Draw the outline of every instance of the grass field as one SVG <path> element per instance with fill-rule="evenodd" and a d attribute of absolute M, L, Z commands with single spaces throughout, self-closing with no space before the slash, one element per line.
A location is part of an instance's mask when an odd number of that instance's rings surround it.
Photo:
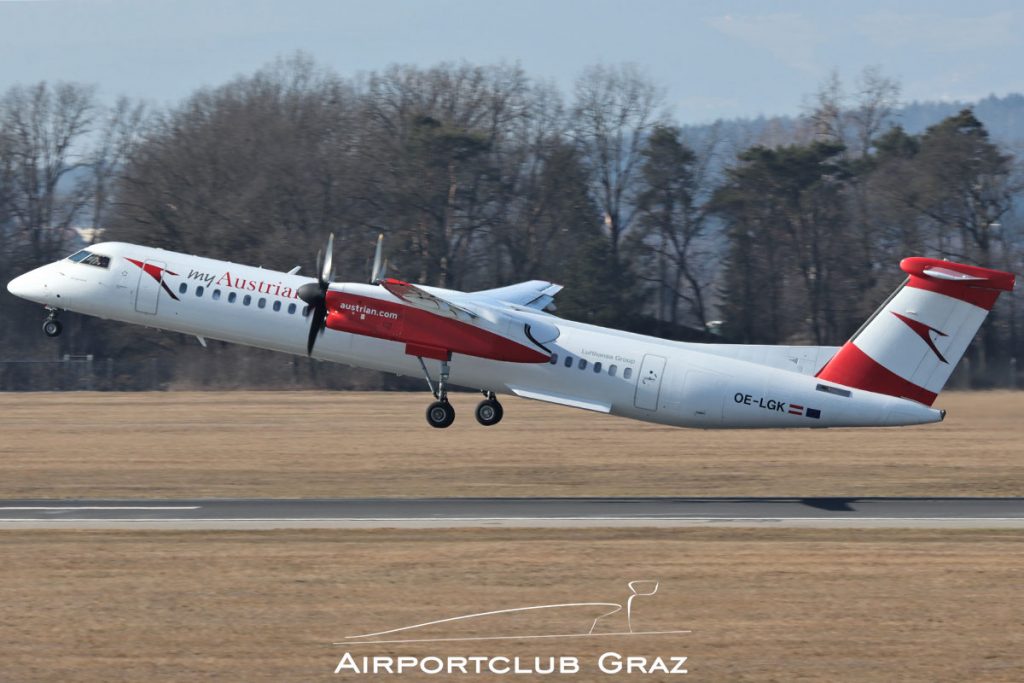
<path fill-rule="evenodd" d="M 950 411 L 945 423 L 920 427 L 858 430 L 708 431 L 668 428 L 517 399 L 506 399 L 506 419 L 494 428 L 480 428 L 471 415 L 478 395 L 452 395 L 460 416 L 449 430 L 431 430 L 424 421 L 427 393 L 223 392 L 0 394 L 0 497 L 146 497 L 555 496 L 1024 496 L 1024 392 L 945 393 L 936 404 Z"/>
<path fill-rule="evenodd" d="M 618 680 L 598 673 L 593 663 L 607 649 L 633 655 L 688 655 L 689 676 L 637 676 L 635 680 L 761 681 L 1020 681 L 1024 675 L 1024 632 L 1019 588 L 1024 571 L 1024 534 L 1019 532 L 876 530 L 527 530 L 184 532 L 0 532 L 0 583 L 4 596 L 0 629 L 0 681 L 270 681 L 373 680 L 331 675 L 342 653 L 409 655 L 579 655 L 586 674 L 558 680 Z M 634 630 L 693 630 L 689 635 L 416 645 L 332 646 L 347 636 L 457 615 L 520 606 L 582 601 L 624 601 L 627 580 L 659 579 L 659 594 L 635 605 Z M 531 615 L 522 626 L 530 633 L 550 633 L 554 625 Z M 438 676 L 402 675 L 392 680 L 444 680 Z M 493 635 L 484 626 L 458 635 Z M 491 677 L 462 676 L 459 680 L 495 680 Z"/>
<path fill-rule="evenodd" d="M 610 649 L 633 655 L 688 655 L 689 679 L 707 681 L 1024 681 L 1024 610 L 1018 588 L 1024 576 L 1024 531 L 710 529 L 485 529 L 477 530 L 352 530 L 233 532 L 0 531 L 0 681 L 327 681 L 344 649 L 331 644 L 348 635 L 474 612 L 545 603 L 625 600 L 627 580 L 657 579 L 662 587 L 636 614 L 639 629 L 693 631 L 682 636 L 351 647 L 353 654 L 580 656 L 585 674 L 563 680 L 615 680 L 595 671 L 596 655 Z M 945 423 L 915 429 L 710 432 L 670 429 L 522 401 L 507 401 L 505 422 L 486 430 L 472 420 L 473 395 L 454 396 L 460 416 L 453 429 L 432 431 L 424 422 L 425 394 L 241 393 L 0 394 L 0 480 L 4 497 L 161 497 L 665 495 L 723 496 L 1024 495 L 1024 394 L 1001 392 L 942 395 L 939 405 L 951 411 Z M 553 625 L 528 619 L 518 626 L 542 634 Z M 676 680 L 680 677 L 650 676 L 635 680 Z"/>

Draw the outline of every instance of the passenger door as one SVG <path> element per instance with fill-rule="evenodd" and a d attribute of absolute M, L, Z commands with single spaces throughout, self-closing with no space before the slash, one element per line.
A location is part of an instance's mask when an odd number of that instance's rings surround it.
<path fill-rule="evenodd" d="M 161 279 L 167 263 L 147 260 L 140 270 L 136 293 L 135 310 L 141 313 L 155 315 L 157 311 L 159 298 L 161 290 Z"/>
<path fill-rule="evenodd" d="M 665 358 L 661 356 L 646 354 L 643 359 L 639 374 L 635 396 L 635 407 L 653 411 L 658 409 L 661 384 L 666 362 Z"/>

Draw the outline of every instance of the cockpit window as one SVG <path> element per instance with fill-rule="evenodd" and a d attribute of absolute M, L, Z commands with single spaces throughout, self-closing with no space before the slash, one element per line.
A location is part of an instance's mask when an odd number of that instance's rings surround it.
<path fill-rule="evenodd" d="M 88 250 L 81 250 L 68 257 L 68 260 L 89 265 L 105 268 L 109 268 L 110 258 L 102 255 L 96 254 Z"/>
<path fill-rule="evenodd" d="M 90 253 L 86 258 L 81 261 L 83 264 L 95 266 L 103 268 L 109 268 L 110 261 L 109 257 L 93 253 Z"/>

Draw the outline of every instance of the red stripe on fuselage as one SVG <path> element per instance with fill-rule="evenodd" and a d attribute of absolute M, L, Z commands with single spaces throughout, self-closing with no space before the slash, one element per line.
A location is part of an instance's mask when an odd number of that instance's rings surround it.
<path fill-rule="evenodd" d="M 509 362 L 530 363 L 548 362 L 549 356 L 503 336 L 493 333 L 471 324 L 438 315 L 399 303 L 342 292 L 328 291 L 326 300 L 328 311 L 326 326 L 331 329 L 404 343 L 413 350 L 422 347 Z"/>
<path fill-rule="evenodd" d="M 930 406 L 938 395 L 903 378 L 889 370 L 867 355 L 852 342 L 847 342 L 816 376 L 820 379 L 863 390 L 911 399 Z"/>

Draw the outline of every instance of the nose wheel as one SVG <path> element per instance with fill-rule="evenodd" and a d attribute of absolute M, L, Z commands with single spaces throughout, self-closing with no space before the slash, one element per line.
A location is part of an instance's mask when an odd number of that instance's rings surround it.
<path fill-rule="evenodd" d="M 57 318 L 57 313 L 56 309 L 50 309 L 49 314 L 42 327 L 44 334 L 48 337 L 53 338 L 59 336 L 62 331 L 62 325 Z"/>

